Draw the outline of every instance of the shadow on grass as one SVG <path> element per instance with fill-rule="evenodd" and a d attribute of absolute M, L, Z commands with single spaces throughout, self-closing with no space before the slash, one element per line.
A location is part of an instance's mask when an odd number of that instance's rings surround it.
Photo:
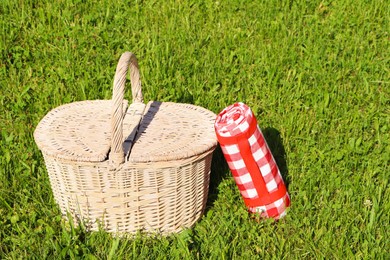
<path fill-rule="evenodd" d="M 210 180 L 208 198 L 205 213 L 207 213 L 208 209 L 212 207 L 218 196 L 218 187 L 221 181 L 225 178 L 230 174 L 229 168 L 219 145 L 218 145 L 213 154 L 213 157 L 211 167 Z"/>
<path fill-rule="evenodd" d="M 261 130 L 267 143 L 271 151 L 278 166 L 282 176 L 287 189 L 288 189 L 289 183 L 290 181 L 288 173 L 288 169 L 286 159 L 286 153 L 283 144 L 283 140 L 281 136 L 279 131 L 277 129 L 270 127 Z"/>

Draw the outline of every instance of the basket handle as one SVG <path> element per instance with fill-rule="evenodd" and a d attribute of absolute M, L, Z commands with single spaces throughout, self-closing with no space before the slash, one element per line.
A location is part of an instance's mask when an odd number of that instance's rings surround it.
<path fill-rule="evenodd" d="M 125 89 L 125 85 L 127 72 L 130 66 L 130 73 L 132 97 L 132 102 L 135 103 L 140 102 L 142 104 L 143 100 L 138 62 L 136 56 L 130 52 L 124 52 L 121 56 L 117 65 L 114 79 L 113 90 L 111 117 L 111 149 L 109 155 L 109 163 L 115 168 L 117 167 L 125 161 L 125 157 L 122 144 L 123 142 L 123 120 L 124 116 L 123 109 L 123 104 Z"/>

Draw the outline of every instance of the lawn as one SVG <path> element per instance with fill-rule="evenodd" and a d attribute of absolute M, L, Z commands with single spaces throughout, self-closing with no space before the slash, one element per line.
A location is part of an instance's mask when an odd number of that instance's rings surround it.
<path fill-rule="evenodd" d="M 1 0 L 0 8 L 0 259 L 30 258 L 43 259 L 80 258 L 97 259 L 390 259 L 390 254 L 390 38 L 390 4 L 388 0 L 298 1 L 181 1 L 57 0 Z M 145 100 L 169 101 L 199 105 L 217 113 L 237 100 L 246 103 L 254 112 L 285 179 L 292 202 L 286 217 L 276 223 L 269 221 L 256 222 L 249 217 L 234 181 L 219 149 L 214 153 L 208 202 L 205 213 L 195 226 L 176 235 L 150 237 L 140 234 L 132 238 L 118 238 L 104 232 L 89 232 L 63 221 L 54 200 L 42 156 L 33 139 L 33 132 L 37 124 L 46 113 L 59 105 L 81 100 L 111 99 L 114 70 L 120 56 L 124 51 L 132 51 L 138 56 Z M 131 98 L 128 90 L 125 97 Z"/>

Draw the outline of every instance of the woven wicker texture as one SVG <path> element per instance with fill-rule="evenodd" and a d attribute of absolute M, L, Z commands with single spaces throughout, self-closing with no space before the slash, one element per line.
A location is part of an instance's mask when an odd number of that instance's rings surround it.
<path fill-rule="evenodd" d="M 146 112 L 139 127 L 139 132 L 136 139 L 129 158 L 130 162 L 149 162 L 184 159 L 206 152 L 216 145 L 215 141 L 216 139 L 213 126 L 216 115 L 205 109 L 194 105 L 173 103 L 169 102 L 149 102 L 145 111 Z"/>
<path fill-rule="evenodd" d="M 92 230 L 97 230 L 99 225 L 109 232 L 122 232 L 133 233 L 139 230 L 160 232 L 165 234 L 179 231 L 184 227 L 189 227 L 197 221 L 203 212 L 207 198 L 212 153 L 217 144 L 213 125 L 216 115 L 208 110 L 194 105 L 165 102 L 150 102 L 145 106 L 142 99 L 141 85 L 137 60 L 132 53 L 126 52 L 121 56 L 116 70 L 112 100 L 80 101 L 58 107 L 48 113 L 39 123 L 34 133 L 35 141 L 43 154 L 54 196 L 64 216 L 68 211 L 75 220 L 86 222 Z M 130 67 L 133 102 L 129 107 L 124 99 L 126 75 Z"/>

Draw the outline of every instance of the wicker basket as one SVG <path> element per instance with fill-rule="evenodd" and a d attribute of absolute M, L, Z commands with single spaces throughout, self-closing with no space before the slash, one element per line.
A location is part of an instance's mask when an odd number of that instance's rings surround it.
<path fill-rule="evenodd" d="M 203 213 L 208 194 L 209 178 L 212 155 L 217 143 L 213 125 L 216 115 L 208 110 L 194 105 L 152 101 L 147 104 L 143 103 L 137 58 L 131 53 L 127 52 L 121 56 L 116 70 L 112 100 L 81 101 L 63 105 L 52 110 L 40 121 L 34 133 L 35 140 L 43 155 L 49 176 L 52 190 L 56 201 L 65 217 L 68 211 L 76 222 L 83 221 L 92 230 L 97 230 L 101 227 L 110 232 L 119 232 L 134 233 L 138 231 L 155 232 L 166 234 L 179 231 L 186 227 L 191 227 Z M 133 101 L 129 107 L 124 98 L 126 75 L 130 66 Z"/>

